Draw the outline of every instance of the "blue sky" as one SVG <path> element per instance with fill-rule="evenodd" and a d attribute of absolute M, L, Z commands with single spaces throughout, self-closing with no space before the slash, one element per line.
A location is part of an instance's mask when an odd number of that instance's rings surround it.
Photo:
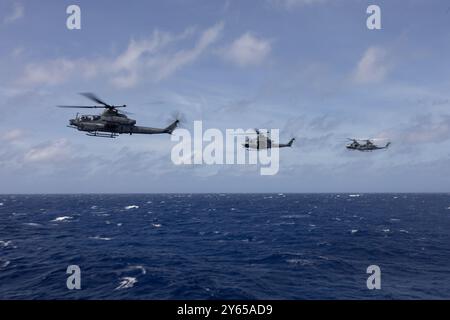
<path fill-rule="evenodd" d="M 3 0 L 0 4 L 0 69 L 0 193 L 141 192 L 450 192 L 450 97 L 449 93 L 450 7 L 447 1 L 279 0 L 242 1 L 136 1 L 29 1 Z M 76 111 L 54 108 L 60 104 L 90 104 L 78 92 L 93 91 L 112 104 L 127 104 L 138 124 L 157 127 L 166 125 L 174 112 L 182 112 L 186 119 L 185 128 L 190 129 L 194 120 L 203 120 L 205 128 L 279 128 L 282 142 L 296 136 L 295 148 L 281 150 L 280 172 L 274 176 L 260 176 L 258 166 L 174 166 L 169 157 L 174 144 L 168 136 L 122 136 L 117 139 L 90 138 L 65 126 Z M 358 153 L 345 151 L 346 137 L 388 137 L 393 143 L 391 150 L 373 153 Z M 81 8 L 82 30 L 66 29 L 66 6 L 77 3 Z M 370 3 L 381 7 L 382 30 L 368 30 L 366 9 Z"/>

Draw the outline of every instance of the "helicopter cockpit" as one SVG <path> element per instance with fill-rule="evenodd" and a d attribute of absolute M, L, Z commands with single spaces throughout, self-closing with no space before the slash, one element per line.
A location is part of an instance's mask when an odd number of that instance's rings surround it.
<path fill-rule="evenodd" d="M 100 116 L 96 115 L 82 115 L 80 118 L 81 121 L 96 121 L 100 120 Z"/>

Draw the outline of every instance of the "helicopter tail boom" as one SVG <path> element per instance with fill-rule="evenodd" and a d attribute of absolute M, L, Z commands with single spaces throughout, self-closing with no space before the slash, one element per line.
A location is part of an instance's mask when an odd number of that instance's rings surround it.
<path fill-rule="evenodd" d="M 292 147 L 292 145 L 295 140 L 295 138 L 292 138 L 287 144 L 288 147 Z"/>
<path fill-rule="evenodd" d="M 172 132 L 176 129 L 179 122 L 178 118 L 177 120 L 176 120 L 167 127 L 165 129 L 165 133 L 172 134 Z"/>
<path fill-rule="evenodd" d="M 179 120 L 175 120 L 175 121 L 165 128 L 155 128 L 139 126 L 133 126 L 130 132 L 126 131 L 121 133 L 140 134 L 172 134 L 172 133 L 176 128 L 179 122 Z"/>

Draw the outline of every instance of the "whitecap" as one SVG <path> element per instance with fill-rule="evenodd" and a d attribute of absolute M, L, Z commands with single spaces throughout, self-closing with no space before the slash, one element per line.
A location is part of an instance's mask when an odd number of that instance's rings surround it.
<path fill-rule="evenodd" d="M 307 214 L 295 214 L 291 215 L 282 215 L 281 218 L 293 219 L 302 218 L 307 218 L 311 217 Z"/>
<path fill-rule="evenodd" d="M 163 225 L 156 223 L 157 224 L 154 223 L 151 225 L 156 228 L 159 228 Z"/>
<path fill-rule="evenodd" d="M 94 210 L 98 208 L 98 206 L 94 205 L 90 207 L 92 208 L 90 209 Z"/>
<path fill-rule="evenodd" d="M 358 232 L 358 230 L 356 229 L 352 229 L 351 232 L 353 234 Z"/>
<path fill-rule="evenodd" d="M 0 246 L 3 247 L 8 247 L 11 243 L 12 245 L 12 241 L 11 240 L 7 241 L 0 240 Z"/>
<path fill-rule="evenodd" d="M 112 240 L 112 238 L 106 237 L 94 236 L 96 237 L 89 237 L 89 239 L 97 240 L 101 240 L 106 241 Z"/>
<path fill-rule="evenodd" d="M 0 264 L 0 269 L 6 268 L 10 263 L 10 261 L 5 261 L 1 263 Z"/>
<path fill-rule="evenodd" d="M 120 227 L 122 226 L 122 223 L 117 223 L 117 226 Z"/>
<path fill-rule="evenodd" d="M 278 226 L 285 225 L 295 225 L 295 223 L 293 222 L 279 222 L 272 224 Z"/>
<path fill-rule="evenodd" d="M 126 269 L 129 270 L 134 270 L 136 269 L 141 271 L 142 275 L 145 275 L 147 272 L 144 266 L 140 265 L 135 265 L 137 266 L 131 266 Z"/>
<path fill-rule="evenodd" d="M 5 204 L 1 202 L 0 205 L 1 206 L 3 206 Z"/>
<path fill-rule="evenodd" d="M 386 233 L 390 232 L 390 229 L 383 229 L 382 231 Z"/>
<path fill-rule="evenodd" d="M 291 264 L 294 264 L 304 266 L 311 265 L 314 263 L 310 260 L 306 259 L 289 259 L 285 261 Z"/>
<path fill-rule="evenodd" d="M 402 229 L 400 229 L 399 232 L 406 233 L 407 233 L 408 235 L 409 231 Z"/>
<path fill-rule="evenodd" d="M 360 194 L 350 194 L 349 197 L 360 197 Z"/>
<path fill-rule="evenodd" d="M 128 205 L 130 206 L 126 206 L 125 209 L 128 210 L 133 209 L 137 209 L 140 207 L 136 205 Z"/>
<path fill-rule="evenodd" d="M 28 223 L 24 223 L 24 225 L 35 227 L 39 227 L 43 225 L 39 224 L 40 223 L 34 223 L 30 222 Z"/>
<path fill-rule="evenodd" d="M 60 222 L 67 221 L 73 218 L 70 216 L 60 216 L 62 217 L 58 217 L 51 221 L 52 222 Z"/>
<path fill-rule="evenodd" d="M 125 277 L 121 278 L 121 281 L 118 287 L 115 288 L 115 290 L 125 289 L 130 288 L 132 288 L 137 281 L 137 279 L 133 277 Z"/>
<path fill-rule="evenodd" d="M 96 216 L 105 217 L 111 216 L 109 215 L 111 214 L 101 212 L 97 212 L 93 214 Z"/>

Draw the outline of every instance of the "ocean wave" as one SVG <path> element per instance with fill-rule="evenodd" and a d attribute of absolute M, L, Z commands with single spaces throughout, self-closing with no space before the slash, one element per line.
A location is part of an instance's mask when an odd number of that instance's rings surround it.
<path fill-rule="evenodd" d="M 10 261 L 8 260 L 6 261 L 0 261 L 0 269 L 3 269 L 7 267 L 10 263 Z"/>
<path fill-rule="evenodd" d="M 60 216 L 62 217 L 58 217 L 50 221 L 53 222 L 67 222 L 71 220 L 72 219 L 74 218 L 70 216 Z"/>
<path fill-rule="evenodd" d="M 37 227 L 41 227 L 42 225 L 42 224 L 30 222 L 26 223 L 22 223 L 27 226 Z"/>
<path fill-rule="evenodd" d="M 134 277 L 123 277 L 122 279 L 121 277 L 121 282 L 120 282 L 118 287 L 115 288 L 115 290 L 119 290 L 124 289 L 131 288 L 133 287 L 136 282 L 137 284 L 137 279 Z"/>
<path fill-rule="evenodd" d="M 7 247 L 11 245 L 12 244 L 14 243 L 10 240 L 6 241 L 0 240 L 0 247 Z"/>
<path fill-rule="evenodd" d="M 0 294 L 3 299 L 118 299 L 235 299 L 239 298 L 282 299 L 402 299 L 412 297 L 427 299 L 442 299 L 450 296 L 450 290 L 444 281 L 435 282 L 448 276 L 445 268 L 450 250 L 450 213 L 450 195 L 410 195 L 406 201 L 401 194 L 396 201 L 389 195 L 361 194 L 361 198 L 350 198 L 346 192 L 339 198 L 329 195 L 286 194 L 286 198 L 277 197 L 277 193 L 247 195 L 181 195 L 62 195 L 40 196 L 17 196 L 17 202 L 0 198 L 5 205 L 0 210 L 0 260 L 0 273 L 3 277 Z M 38 281 L 40 277 L 52 277 L 56 269 L 71 263 L 77 264 L 90 275 L 89 288 L 69 295 L 65 285 L 54 286 L 53 281 Z M 365 288 L 365 268 L 372 263 L 386 265 L 393 269 L 403 271 L 393 275 L 399 287 L 380 290 L 375 296 Z M 61 215 L 72 216 L 72 220 L 49 222 Z M 361 286 L 352 284 L 353 274 L 362 279 Z M 424 271 L 418 281 L 410 281 L 418 270 Z M 128 211 L 123 207 L 139 204 L 139 209 Z M 294 285 L 290 279 L 304 279 L 302 285 Z M 411 260 L 411 265 L 405 269 L 405 257 Z M 98 217 L 102 213 L 111 213 L 110 217 Z M 270 200 L 264 201 L 262 196 L 273 196 Z M 166 205 L 160 205 L 160 200 L 166 200 Z M 153 200 L 153 204 L 145 204 L 149 200 Z"/>
<path fill-rule="evenodd" d="M 96 236 L 94 237 L 89 237 L 89 239 L 95 240 L 99 240 L 108 241 L 112 240 L 112 238 L 106 237 Z"/>
<path fill-rule="evenodd" d="M 126 206 L 125 209 L 126 210 L 135 209 L 139 209 L 139 206 L 137 205 L 128 205 L 130 206 Z"/>
<path fill-rule="evenodd" d="M 134 266 L 130 266 L 126 269 L 129 271 L 130 270 L 140 270 L 142 275 L 145 275 L 147 272 L 146 268 L 144 266 L 140 265 L 132 265 Z"/>
<path fill-rule="evenodd" d="M 287 219 L 291 219 L 306 218 L 310 218 L 311 216 L 307 214 L 294 214 L 292 215 L 282 215 L 281 218 Z"/>
<path fill-rule="evenodd" d="M 314 264 L 312 260 L 304 259 L 287 259 L 286 262 L 290 264 L 293 264 L 303 266 L 313 265 Z"/>

